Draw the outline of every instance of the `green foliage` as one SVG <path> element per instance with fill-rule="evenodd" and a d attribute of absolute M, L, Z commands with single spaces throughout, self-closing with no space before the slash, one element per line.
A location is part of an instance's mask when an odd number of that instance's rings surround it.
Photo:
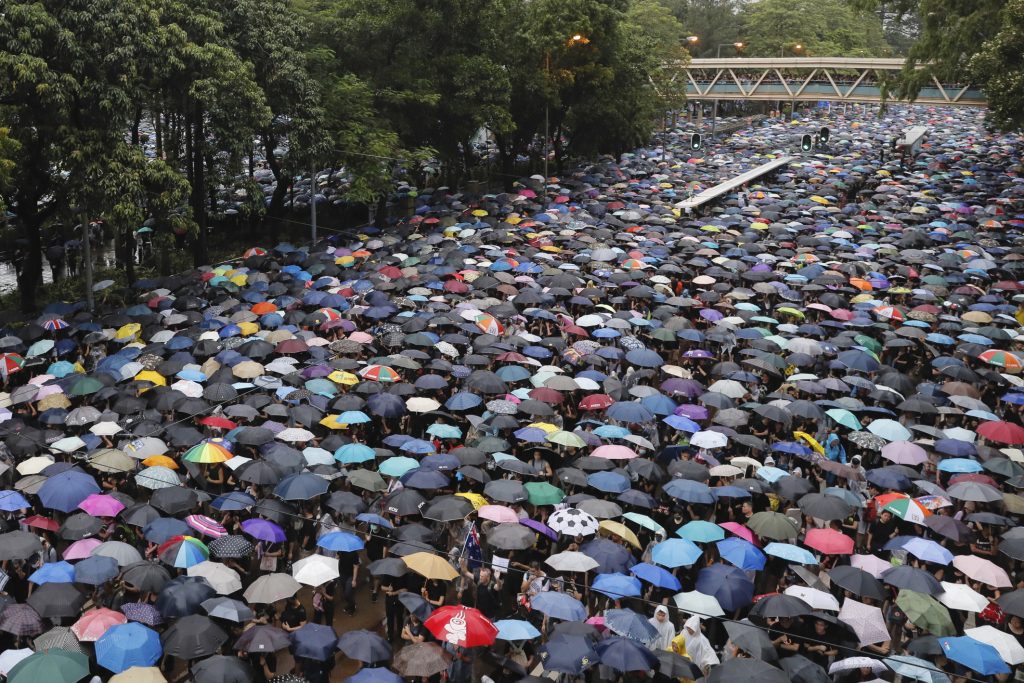
<path fill-rule="evenodd" d="M 4 196 L 10 191 L 15 162 L 14 159 L 19 145 L 16 140 L 12 139 L 9 134 L 10 132 L 8 128 L 0 127 L 0 216 L 5 210 Z"/>
<path fill-rule="evenodd" d="M 695 35 L 700 39 L 697 43 L 689 46 L 689 51 L 692 56 L 702 58 L 715 57 L 718 53 L 719 46 L 723 44 L 722 56 L 734 56 L 734 51 L 730 46 L 745 39 L 743 34 L 741 18 L 743 7 L 741 0 L 659 0 L 663 5 L 675 16 L 684 29 L 684 36 Z"/>
<path fill-rule="evenodd" d="M 987 95 L 990 119 L 998 126 L 1004 129 L 1017 129 L 1024 125 L 1024 0 L 1009 0 L 1002 12 L 999 32 L 984 43 L 980 52 L 974 56 L 970 63 L 970 70 Z"/>
<path fill-rule="evenodd" d="M 884 41 L 881 23 L 877 15 L 853 7 L 843 0 L 761 0 L 748 6 L 744 14 L 744 29 L 748 53 L 753 56 L 778 56 L 783 49 L 790 50 L 797 44 L 803 46 L 802 55 L 813 56 L 883 56 L 890 51 Z"/>

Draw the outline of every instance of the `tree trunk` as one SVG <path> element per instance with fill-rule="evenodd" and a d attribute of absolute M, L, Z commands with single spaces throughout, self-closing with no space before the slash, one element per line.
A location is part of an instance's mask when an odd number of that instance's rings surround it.
<path fill-rule="evenodd" d="M 41 238 L 42 218 L 35 209 L 37 199 L 30 204 L 26 202 L 19 202 L 19 207 L 27 207 L 23 210 L 19 209 L 20 218 L 22 223 L 22 234 L 25 241 L 25 253 L 20 264 L 16 264 L 17 281 L 20 295 L 22 313 L 34 313 L 36 308 L 36 295 L 42 284 L 42 249 Z"/>
<path fill-rule="evenodd" d="M 377 201 L 377 206 L 374 221 L 374 226 L 381 230 L 385 229 L 387 225 L 387 193 L 382 192 Z"/>
<path fill-rule="evenodd" d="M 207 263 L 207 243 L 208 245 L 205 170 L 205 129 L 201 104 L 196 102 L 190 134 L 191 142 L 191 151 L 190 162 L 192 166 L 192 192 L 191 201 L 194 219 L 198 226 L 198 233 L 195 239 L 193 253 L 193 266 L 198 267 Z"/>
<path fill-rule="evenodd" d="M 157 159 L 164 159 L 163 144 L 163 116 L 158 112 L 153 117 L 155 132 L 155 143 L 156 149 L 155 151 Z"/>

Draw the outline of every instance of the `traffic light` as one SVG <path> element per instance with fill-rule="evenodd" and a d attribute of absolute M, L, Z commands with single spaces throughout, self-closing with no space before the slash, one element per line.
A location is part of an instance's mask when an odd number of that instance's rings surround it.
<path fill-rule="evenodd" d="M 830 131 L 828 127 L 822 127 L 819 132 L 818 137 L 818 142 L 823 145 L 828 143 L 830 136 Z"/>
<path fill-rule="evenodd" d="M 691 134 L 690 143 L 691 150 L 700 150 L 703 145 L 702 139 L 702 135 L 698 133 Z"/>
<path fill-rule="evenodd" d="M 813 140 L 811 134 L 803 134 L 801 138 L 801 147 L 802 151 L 807 152 L 812 151 L 813 147 Z"/>

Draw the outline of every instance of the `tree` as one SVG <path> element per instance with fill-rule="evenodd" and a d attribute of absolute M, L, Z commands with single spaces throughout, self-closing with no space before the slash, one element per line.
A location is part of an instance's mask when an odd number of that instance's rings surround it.
<path fill-rule="evenodd" d="M 683 28 L 684 36 L 695 35 L 700 39 L 688 48 L 693 57 L 707 58 L 716 56 L 719 45 L 730 45 L 740 41 L 743 37 L 741 23 L 739 18 L 745 4 L 740 0 L 659 0 L 672 13 Z"/>
<path fill-rule="evenodd" d="M 111 150 L 123 141 L 139 80 L 139 69 L 155 30 L 154 0 L 123 2 L 119 0 L 83 0 L 47 1 L 7 0 L 0 18 L 0 114 L 10 128 L 10 136 L 18 145 L 13 157 L 11 198 L 21 236 L 19 247 L 25 254 L 17 274 L 22 308 L 27 312 L 33 310 L 41 279 L 41 232 L 44 225 L 68 209 Z M 100 192 L 89 192 L 90 204 L 81 208 L 98 215 L 116 199 Z"/>
<path fill-rule="evenodd" d="M 999 32 L 983 44 L 981 51 L 970 60 L 970 71 L 987 95 L 990 120 L 1002 129 L 1011 130 L 1024 126 L 1024 0 L 1009 0 L 1002 11 Z"/>
<path fill-rule="evenodd" d="M 4 197 L 10 191 L 15 164 L 14 159 L 18 148 L 18 144 L 14 139 L 10 137 L 10 130 L 7 128 L 0 127 L 0 214 L 4 213 L 6 209 Z"/>
<path fill-rule="evenodd" d="M 882 27 L 877 15 L 862 9 L 855 9 L 842 0 L 761 0 L 747 6 L 742 15 L 745 39 L 749 54 L 757 56 L 778 56 L 781 50 L 799 44 L 803 46 L 805 54 L 812 56 L 881 56 L 891 51 L 884 41 Z"/>

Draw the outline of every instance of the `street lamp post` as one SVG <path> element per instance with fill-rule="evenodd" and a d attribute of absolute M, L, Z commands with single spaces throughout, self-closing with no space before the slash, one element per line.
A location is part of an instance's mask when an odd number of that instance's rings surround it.
<path fill-rule="evenodd" d="M 791 50 L 795 56 L 796 55 L 803 51 L 804 47 L 802 44 L 798 43 L 792 46 Z M 787 46 L 783 45 L 780 49 L 780 58 L 784 57 L 786 52 Z M 795 100 L 791 100 L 791 118 L 793 113 L 795 113 Z M 781 100 L 779 103 L 779 109 L 781 114 Z"/>
<path fill-rule="evenodd" d="M 718 107 L 719 99 L 715 98 L 713 101 L 712 124 L 711 129 L 711 137 L 713 140 L 715 136 L 718 114 Z M 725 46 L 730 46 L 734 48 L 738 54 L 744 46 L 744 43 L 740 42 L 733 42 L 735 43 L 718 44 L 716 52 L 716 57 L 721 59 L 721 48 Z"/>
<path fill-rule="evenodd" d="M 549 109 L 549 101 L 547 97 L 545 99 L 544 141 L 543 154 L 544 154 L 543 165 L 545 180 L 545 184 L 547 183 L 550 148 Z M 578 33 L 571 36 L 568 41 L 569 46 L 589 44 L 589 39 L 581 34 Z M 546 82 L 550 82 L 550 50 L 545 52 L 545 70 Z"/>
<path fill-rule="evenodd" d="M 694 35 L 691 35 L 686 37 L 686 51 L 692 56 L 694 48 L 700 40 L 698 36 Z M 687 103 L 687 108 L 688 114 L 687 118 L 690 119 L 692 110 Z M 702 118 L 702 115 L 698 120 L 698 124 Z M 701 114 L 702 112 L 702 103 L 701 105 Z"/>

